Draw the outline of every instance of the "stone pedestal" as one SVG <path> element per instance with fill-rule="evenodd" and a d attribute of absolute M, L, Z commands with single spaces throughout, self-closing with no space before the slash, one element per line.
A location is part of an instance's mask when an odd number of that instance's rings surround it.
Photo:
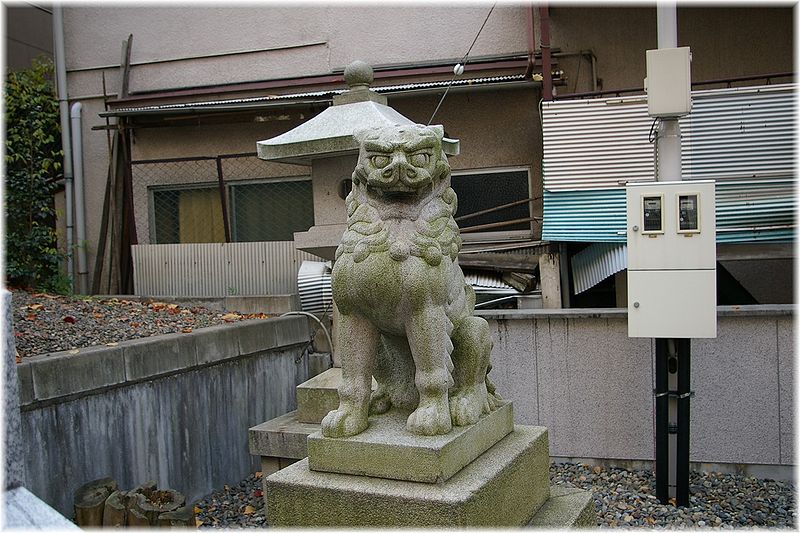
<path fill-rule="evenodd" d="M 546 427 L 516 426 L 514 431 L 444 483 L 411 482 L 365 476 L 318 472 L 310 469 L 308 460 L 300 461 L 269 476 L 265 482 L 268 520 L 271 526 L 286 527 L 515 527 L 527 524 L 550 497 L 548 444 Z"/>
<path fill-rule="evenodd" d="M 428 437 L 413 436 L 404 431 L 406 412 L 392 412 L 370 418 L 370 428 L 356 436 L 340 439 L 322 437 L 318 422 L 325 405 L 338 405 L 339 369 L 332 369 L 298 387 L 298 410 L 250 428 L 250 452 L 261 456 L 264 493 L 269 525 L 284 527 L 516 527 L 527 524 L 539 528 L 566 528 L 597 525 L 591 492 L 549 485 L 549 451 L 546 427 L 513 425 L 513 406 L 508 402 L 473 426 L 457 428 L 447 435 Z M 305 419 L 318 420 L 314 423 L 298 421 L 301 410 Z"/>

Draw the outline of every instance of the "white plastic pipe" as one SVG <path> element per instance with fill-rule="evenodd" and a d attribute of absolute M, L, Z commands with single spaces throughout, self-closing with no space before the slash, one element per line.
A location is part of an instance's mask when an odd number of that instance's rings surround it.
<path fill-rule="evenodd" d="M 88 279 L 85 212 L 85 192 L 82 150 L 82 105 L 79 101 L 72 105 L 70 114 L 72 130 L 72 150 L 74 177 L 74 207 L 77 244 L 76 248 L 78 262 L 77 276 L 78 294 L 88 294 Z"/>
<path fill-rule="evenodd" d="M 73 248 L 73 180 L 70 126 L 67 89 L 62 7 L 58 4 L 53 5 L 53 30 L 56 84 L 59 103 L 59 108 L 63 156 L 63 172 L 65 183 L 65 205 L 67 270 L 67 275 L 73 283 L 74 289 Z"/>

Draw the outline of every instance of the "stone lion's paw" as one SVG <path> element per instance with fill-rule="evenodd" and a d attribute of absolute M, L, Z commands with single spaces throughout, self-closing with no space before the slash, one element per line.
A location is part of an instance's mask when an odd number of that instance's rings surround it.
<path fill-rule="evenodd" d="M 449 433 L 452 428 L 452 423 L 446 397 L 442 401 L 436 400 L 425 403 L 421 402 L 419 407 L 411 413 L 407 420 L 407 430 L 414 434 L 423 435 L 437 435 Z"/>
<path fill-rule="evenodd" d="M 388 395 L 379 391 L 375 391 L 372 395 L 370 402 L 369 413 L 378 415 L 386 413 L 392 407 L 391 401 Z"/>
<path fill-rule="evenodd" d="M 353 411 L 340 408 L 329 412 L 323 419 L 321 423 L 322 434 L 326 437 L 337 438 L 355 435 L 365 430 L 368 426 L 368 420 L 367 416 L 359 416 Z"/>
<path fill-rule="evenodd" d="M 482 414 L 490 412 L 485 387 L 476 387 L 462 390 L 452 396 L 449 403 L 451 417 L 454 425 L 459 426 L 463 426 L 475 424 Z"/>

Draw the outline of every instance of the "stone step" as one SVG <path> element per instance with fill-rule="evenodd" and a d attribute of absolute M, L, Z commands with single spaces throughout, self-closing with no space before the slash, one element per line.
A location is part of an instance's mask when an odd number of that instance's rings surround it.
<path fill-rule="evenodd" d="M 446 481 L 510 433 L 514 427 L 512 402 L 507 402 L 494 411 L 481 417 L 477 423 L 469 426 L 455 427 L 446 435 L 420 436 L 409 433 L 406 429 L 407 412 L 393 410 L 383 415 L 376 415 L 369 418 L 370 426 L 363 432 L 355 436 L 343 438 L 326 438 L 319 431 L 308 437 L 309 468 L 316 471 L 348 474 L 427 483 L 440 483 Z"/>
<path fill-rule="evenodd" d="M 512 432 L 444 483 L 423 483 L 314 471 L 308 469 L 308 460 L 302 460 L 267 477 L 264 481 L 268 520 L 271 526 L 292 527 L 516 527 L 528 524 L 550 496 L 547 428 L 517 425 Z"/>
<path fill-rule="evenodd" d="M 296 417 L 298 422 L 319 424 L 326 414 L 330 411 L 338 408 L 339 403 L 338 390 L 341 380 L 341 368 L 331 368 L 315 376 L 296 387 L 296 395 L 298 408 Z M 372 378 L 372 390 L 377 389 L 377 382 Z"/>
<path fill-rule="evenodd" d="M 545 529 L 559 529 L 593 527 L 598 527 L 598 520 L 593 497 L 591 492 L 572 487 L 565 487 L 561 485 L 551 485 L 550 490 L 550 497 L 535 515 L 528 525 L 529 527 Z"/>

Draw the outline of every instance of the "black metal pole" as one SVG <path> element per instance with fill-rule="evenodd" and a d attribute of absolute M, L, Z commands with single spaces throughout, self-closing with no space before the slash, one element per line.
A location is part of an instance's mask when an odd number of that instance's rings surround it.
<path fill-rule="evenodd" d="M 662 504 L 667 504 L 669 500 L 669 404 L 667 339 L 657 338 L 656 343 L 655 366 L 655 468 L 656 496 Z"/>
<path fill-rule="evenodd" d="M 677 391 L 678 395 L 677 406 L 677 435 L 676 458 L 676 502 L 678 506 L 689 506 L 689 457 L 690 435 L 690 395 L 691 339 L 675 339 L 678 356 L 678 372 Z"/>
<path fill-rule="evenodd" d="M 230 244 L 231 240 L 231 234 L 228 215 L 226 191 L 221 157 L 217 156 L 216 158 L 216 165 L 219 191 L 224 230 L 225 242 Z"/>

